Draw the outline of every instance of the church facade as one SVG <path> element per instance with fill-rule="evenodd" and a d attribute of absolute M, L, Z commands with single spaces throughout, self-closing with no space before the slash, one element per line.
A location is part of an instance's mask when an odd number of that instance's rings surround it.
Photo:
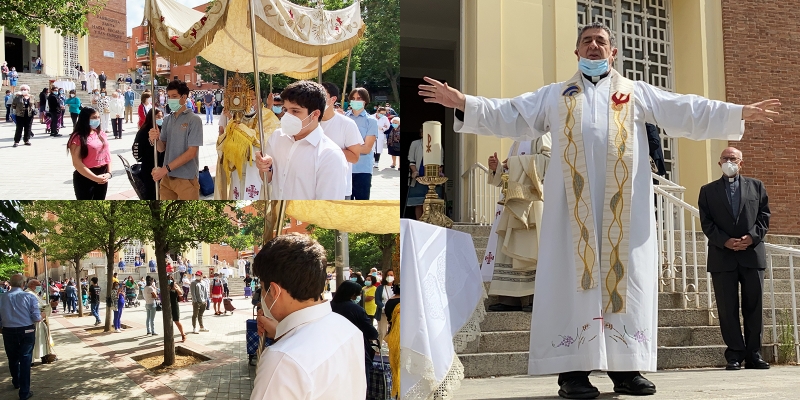
<path fill-rule="evenodd" d="M 468 94 L 490 97 L 513 97 L 571 77 L 576 72 L 577 60 L 574 53 L 578 26 L 595 21 L 602 21 L 615 32 L 619 51 L 614 67 L 626 77 L 647 82 L 668 91 L 699 95 L 712 99 L 744 103 L 794 93 L 779 89 L 797 85 L 791 82 L 778 82 L 773 70 L 789 64 L 781 59 L 788 49 L 778 43 L 792 38 L 747 35 L 747 45 L 743 45 L 742 22 L 760 32 L 782 32 L 790 21 L 780 21 L 786 13 L 778 12 L 780 1 L 764 1 L 775 6 L 775 13 L 763 12 L 764 5 L 742 0 L 519 0 L 512 1 L 444 0 L 433 4 L 419 0 L 403 1 L 401 28 L 401 75 L 405 116 L 403 123 L 410 133 L 425 120 L 435 119 L 442 122 L 445 153 L 445 171 L 451 182 L 446 189 L 454 219 L 466 222 L 481 222 L 483 213 L 470 198 L 468 171 L 478 163 L 486 165 L 488 157 L 495 152 L 503 159 L 513 142 L 507 139 L 473 135 L 457 135 L 452 132 L 453 114 L 443 109 L 424 105 L 415 90 L 424 75 L 446 81 Z M 730 144 L 740 147 L 745 153 L 744 174 L 763 180 L 769 190 L 773 207 L 772 233 L 800 234 L 800 212 L 789 210 L 793 202 L 776 160 L 794 161 L 775 154 L 778 137 L 795 138 L 781 125 L 748 124 L 744 141 Z M 695 206 L 700 187 L 722 175 L 716 161 L 728 141 L 693 141 L 662 136 L 668 178 L 686 188 L 684 199 Z M 792 115 L 786 115 L 779 121 L 792 120 Z M 743 47 L 749 56 L 742 57 Z"/>
<path fill-rule="evenodd" d="M 42 74 L 54 77 L 75 76 L 75 66 L 81 64 L 87 72 L 92 67 L 99 73 L 105 71 L 110 80 L 127 72 L 127 53 L 128 43 L 126 33 L 126 0 L 108 0 L 103 10 L 97 15 L 87 15 L 88 34 L 79 38 L 73 35 L 60 36 L 52 28 L 40 26 L 40 44 L 30 43 L 26 38 L 4 29 L 0 30 L 0 39 L 5 45 L 0 47 L 0 59 L 4 60 L 21 72 L 33 72 L 34 60 L 38 57 L 42 58 L 43 67 Z"/>

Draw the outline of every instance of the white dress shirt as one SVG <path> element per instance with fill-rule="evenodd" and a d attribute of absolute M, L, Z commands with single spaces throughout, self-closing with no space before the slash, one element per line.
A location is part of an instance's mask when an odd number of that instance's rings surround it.
<path fill-rule="evenodd" d="M 374 153 L 381 153 L 385 146 L 386 138 L 385 131 L 388 130 L 391 125 L 390 120 L 386 116 L 382 116 L 384 117 L 377 118 L 378 133 L 376 142 L 373 147 Z"/>
<path fill-rule="evenodd" d="M 366 383 L 363 336 L 362 332 L 341 315 L 332 312 L 329 301 L 292 313 L 279 323 L 276 330 L 276 343 L 264 350 L 258 365 L 251 400 L 269 400 L 273 399 L 290 400 L 344 400 L 363 399 L 366 395 Z"/>
<path fill-rule="evenodd" d="M 364 143 L 357 125 L 352 119 L 338 113 L 334 113 L 334 117 L 327 121 L 321 121 L 321 125 L 326 136 L 327 136 L 342 149 L 359 144 L 363 145 Z M 347 173 L 345 177 L 345 196 L 350 196 L 352 193 L 352 163 L 347 162 Z"/>
<path fill-rule="evenodd" d="M 323 129 L 319 126 L 305 138 L 296 141 L 293 137 L 283 134 L 281 129 L 276 130 L 268 140 L 265 153 L 273 158 L 272 192 L 275 200 L 341 200 L 345 198 L 345 178 L 347 174 L 347 162 L 341 149 L 329 138 L 323 133 Z"/>

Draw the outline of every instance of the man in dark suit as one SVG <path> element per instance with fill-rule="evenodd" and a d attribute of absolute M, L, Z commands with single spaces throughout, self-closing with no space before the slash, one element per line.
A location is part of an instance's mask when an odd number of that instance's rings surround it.
<path fill-rule="evenodd" d="M 99 82 L 100 86 L 100 89 L 106 89 L 107 76 L 105 75 L 104 71 L 101 71 L 101 73 L 98 77 Z"/>
<path fill-rule="evenodd" d="M 769 227 L 770 212 L 766 190 L 761 180 L 740 176 L 739 171 L 742 164 L 742 152 L 730 146 L 724 150 L 718 163 L 724 174 L 720 179 L 703 186 L 699 195 L 698 206 L 703 231 L 708 238 L 707 270 L 711 273 L 722 336 L 727 347 L 725 354 L 728 370 L 740 370 L 743 361 L 745 368 L 768 369 L 770 365 L 764 361 L 760 354 L 763 327 L 762 304 L 764 271 L 766 266 L 764 239 Z M 742 312 L 744 323 L 744 337 L 739 323 L 738 298 L 741 284 Z"/>

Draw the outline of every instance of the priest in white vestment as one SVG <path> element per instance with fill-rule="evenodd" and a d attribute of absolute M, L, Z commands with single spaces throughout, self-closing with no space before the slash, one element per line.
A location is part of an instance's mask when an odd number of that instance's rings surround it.
<path fill-rule="evenodd" d="M 539 250 L 538 246 L 543 203 L 542 184 L 550 157 L 550 150 L 552 146 L 550 132 L 532 141 L 516 141 L 509 152 L 509 156 L 502 164 L 502 170 L 497 172 L 499 162 L 496 153 L 489 158 L 489 168 L 492 172 L 487 178 L 489 185 L 502 186 L 502 171 L 508 171 L 508 192 L 503 199 L 505 206 L 498 205 L 499 215 L 493 225 L 482 267 L 486 267 L 487 271 L 481 271 L 482 275 L 488 274 L 490 278 L 489 296 L 496 296 L 497 301 L 486 309 L 495 312 L 522 311 L 531 312 L 535 281 L 536 265 Z"/>
<path fill-rule="evenodd" d="M 600 22 L 581 28 L 575 50 L 580 70 L 568 81 L 555 83 L 511 99 L 490 99 L 466 95 L 433 79 L 425 78 L 429 85 L 419 85 L 424 100 L 456 109 L 455 131 L 528 140 L 552 132 L 553 155 L 544 188 L 545 199 L 536 282 L 536 299 L 532 314 L 529 373 L 535 375 L 559 373 L 559 396 L 566 398 L 596 398 L 600 393 L 587 379 L 591 370 L 609 371 L 615 392 L 642 395 L 655 393 L 656 387 L 639 373 L 657 369 L 657 297 L 658 259 L 652 187 L 645 122 L 657 124 L 672 136 L 693 139 L 741 140 L 745 121 L 770 121 L 780 101 L 773 99 L 745 106 L 666 92 L 641 81 L 629 81 L 611 68 L 617 52 L 612 32 Z"/>

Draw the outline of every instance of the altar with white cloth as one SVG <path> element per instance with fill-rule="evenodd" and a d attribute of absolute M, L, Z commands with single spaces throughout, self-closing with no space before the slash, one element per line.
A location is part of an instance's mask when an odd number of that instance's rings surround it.
<path fill-rule="evenodd" d="M 52 86 L 58 87 L 59 88 L 64 89 L 65 93 L 67 93 L 72 90 L 76 90 L 76 86 L 75 83 L 71 81 L 58 80 L 53 82 Z"/>
<path fill-rule="evenodd" d="M 437 392 L 436 399 L 452 399 L 463 378 L 463 367 L 456 354 L 479 335 L 479 325 L 485 315 L 484 300 L 486 296 L 472 237 L 465 233 L 411 220 L 400 219 L 401 267 L 403 294 L 400 333 L 400 398 L 405 400 L 432 399 Z"/>

